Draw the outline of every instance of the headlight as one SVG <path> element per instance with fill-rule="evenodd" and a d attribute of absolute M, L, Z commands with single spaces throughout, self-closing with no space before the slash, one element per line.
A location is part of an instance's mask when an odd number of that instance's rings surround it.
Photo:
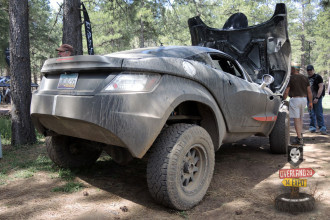
<path fill-rule="evenodd" d="M 146 92 L 150 91 L 155 88 L 155 87 L 159 81 L 161 75 L 157 74 L 151 74 L 137 73 L 139 74 L 131 73 L 122 73 L 114 78 L 105 88 L 105 91 L 118 92 Z"/>

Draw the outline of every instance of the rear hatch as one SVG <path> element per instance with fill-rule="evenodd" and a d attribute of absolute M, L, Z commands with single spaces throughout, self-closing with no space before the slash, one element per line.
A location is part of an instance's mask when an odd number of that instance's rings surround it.
<path fill-rule="evenodd" d="M 248 22 L 246 16 L 241 13 L 234 14 L 229 18 L 222 29 L 218 29 L 209 27 L 198 16 L 189 19 L 188 22 L 190 30 L 192 45 L 208 47 L 220 50 L 230 55 L 240 62 L 251 77 L 253 81 L 260 84 L 264 74 L 271 74 L 275 80 L 270 87 L 273 92 L 283 94 L 289 80 L 290 72 L 291 48 L 287 28 L 287 12 L 285 4 L 276 4 L 275 13 L 270 20 L 255 26 L 248 26 Z"/>

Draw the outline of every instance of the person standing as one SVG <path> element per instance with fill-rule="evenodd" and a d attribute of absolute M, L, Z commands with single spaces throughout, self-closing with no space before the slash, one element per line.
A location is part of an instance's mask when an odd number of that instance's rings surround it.
<path fill-rule="evenodd" d="M 309 81 L 307 77 L 299 73 L 300 66 L 294 63 L 291 67 L 291 74 L 289 83 L 285 91 L 283 97 L 284 101 L 288 96 L 290 97 L 289 106 L 289 112 L 290 118 L 294 118 L 294 125 L 297 136 L 295 139 L 293 144 L 303 145 L 303 135 L 302 137 L 303 119 L 304 109 L 306 105 L 306 98 L 307 96 L 309 101 L 308 106 L 309 111 L 313 108 L 312 99 L 312 94 L 310 85 Z"/>
<path fill-rule="evenodd" d="M 324 123 L 324 120 L 322 102 L 323 97 L 325 94 L 325 90 L 323 80 L 323 78 L 319 75 L 315 73 L 313 65 L 309 65 L 307 66 L 307 70 L 308 78 L 310 83 L 313 96 L 313 108 L 310 112 L 309 110 L 310 122 L 309 131 L 312 133 L 316 132 L 316 121 L 321 133 L 321 134 L 325 135 L 327 134 L 326 127 Z"/>
<path fill-rule="evenodd" d="M 4 102 L 7 104 L 9 104 L 11 101 L 11 92 L 9 87 L 6 87 L 4 98 Z"/>

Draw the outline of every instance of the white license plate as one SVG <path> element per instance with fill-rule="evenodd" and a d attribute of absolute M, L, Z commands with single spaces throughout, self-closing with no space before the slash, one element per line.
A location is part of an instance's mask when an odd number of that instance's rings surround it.
<path fill-rule="evenodd" d="M 78 73 L 74 73 L 72 74 L 61 74 L 60 77 L 58 84 L 57 89 L 74 89 L 76 85 L 78 78 Z"/>

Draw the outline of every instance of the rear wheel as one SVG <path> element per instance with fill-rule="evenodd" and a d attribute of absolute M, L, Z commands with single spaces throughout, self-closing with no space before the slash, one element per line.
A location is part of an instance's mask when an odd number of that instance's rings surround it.
<path fill-rule="evenodd" d="M 199 126 L 187 124 L 175 124 L 165 129 L 156 140 L 149 158 L 147 168 L 147 178 L 149 191 L 154 199 L 158 202 L 166 206 L 180 210 L 187 210 L 198 204 L 204 197 L 211 181 L 213 173 L 215 160 L 214 149 L 211 138 L 204 128 Z"/>
<path fill-rule="evenodd" d="M 108 146 L 104 148 L 105 151 L 117 164 L 122 165 L 126 165 L 133 160 L 133 157 L 130 152 L 126 149 L 121 147 L 112 146 Z"/>
<path fill-rule="evenodd" d="M 272 131 L 269 136 L 270 145 L 270 149 L 272 153 L 279 154 L 283 154 L 287 153 L 287 149 L 289 144 L 290 138 L 290 125 L 289 110 L 288 103 L 289 102 L 285 101 L 280 108 L 275 125 Z"/>
<path fill-rule="evenodd" d="M 92 165 L 97 160 L 100 155 L 102 151 L 101 146 L 99 143 L 81 139 L 67 136 L 57 135 L 59 136 L 52 136 L 46 138 L 46 148 L 49 156 L 54 163 L 61 167 L 66 168 L 74 168 L 87 167 Z"/>

